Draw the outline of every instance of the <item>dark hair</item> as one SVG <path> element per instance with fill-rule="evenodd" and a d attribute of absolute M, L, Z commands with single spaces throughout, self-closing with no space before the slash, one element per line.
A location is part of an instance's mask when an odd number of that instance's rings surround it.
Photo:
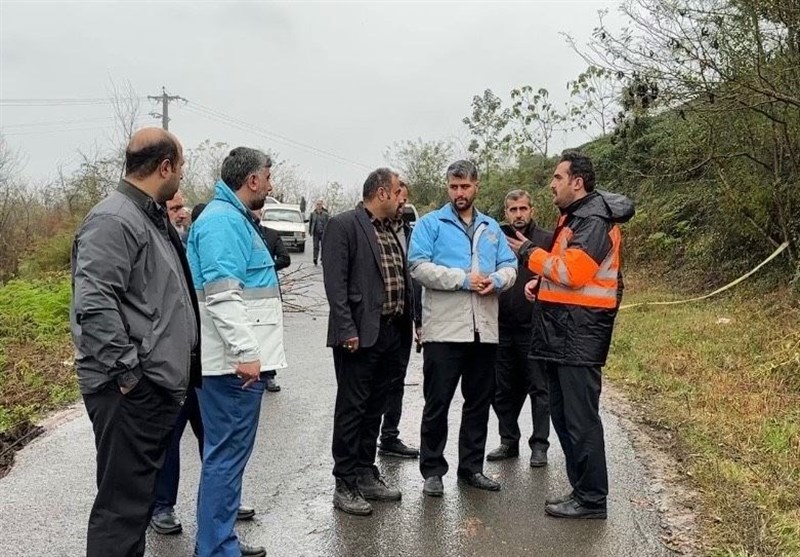
<path fill-rule="evenodd" d="M 362 196 L 364 200 L 372 199 L 376 194 L 378 189 L 382 187 L 389 190 L 393 178 L 398 176 L 397 173 L 388 168 L 377 168 L 369 174 L 363 186 Z"/>
<path fill-rule="evenodd" d="M 504 207 L 507 207 L 509 201 L 513 202 L 518 200 L 522 198 L 526 198 L 530 206 L 533 202 L 529 193 L 521 189 L 515 189 L 508 192 L 505 197 L 504 202 Z"/>
<path fill-rule="evenodd" d="M 207 205 L 206 203 L 200 203 L 193 207 L 193 208 L 191 212 L 191 223 L 195 222 Z"/>
<path fill-rule="evenodd" d="M 569 175 L 574 178 L 582 178 L 585 191 L 588 193 L 594 191 L 595 185 L 595 174 L 592 161 L 588 156 L 577 151 L 567 151 L 562 154 L 559 162 L 570 162 Z"/>
<path fill-rule="evenodd" d="M 223 182 L 234 191 L 238 191 L 244 184 L 249 176 L 257 172 L 263 168 L 270 168 L 272 165 L 272 159 L 266 154 L 259 150 L 246 147 L 238 147 L 233 149 L 223 161 L 220 176 Z"/>
<path fill-rule="evenodd" d="M 468 179 L 472 181 L 477 181 L 479 176 L 477 166 L 469 160 L 458 160 L 449 166 L 446 172 L 446 178 L 453 177 L 463 179 Z"/>
<path fill-rule="evenodd" d="M 125 156 L 125 170 L 126 176 L 133 176 L 139 178 L 144 178 L 153 174 L 164 160 L 169 160 L 173 166 L 176 165 L 179 157 L 179 147 L 176 141 L 168 135 L 159 139 L 155 142 L 147 145 L 136 151 L 132 151 L 130 146 L 126 149 Z"/>

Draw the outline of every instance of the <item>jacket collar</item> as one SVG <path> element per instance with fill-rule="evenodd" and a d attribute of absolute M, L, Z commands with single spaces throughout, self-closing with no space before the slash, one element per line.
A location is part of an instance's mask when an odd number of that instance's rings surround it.
<path fill-rule="evenodd" d="M 238 211 L 245 215 L 252 218 L 252 214 L 245 206 L 232 189 L 222 180 L 218 180 L 215 186 L 215 192 L 214 199 L 233 205 Z"/>
<path fill-rule="evenodd" d="M 362 206 L 356 209 L 355 208 L 356 219 L 366 236 L 376 263 L 380 269 L 381 263 L 380 254 L 380 250 L 377 239 L 377 234 L 371 216 L 365 207 Z"/>
<path fill-rule="evenodd" d="M 167 228 L 167 216 L 164 207 L 155 202 L 153 198 L 130 182 L 122 178 L 116 191 L 121 193 L 127 197 L 139 207 L 157 227 L 157 228 L 166 234 Z"/>
<path fill-rule="evenodd" d="M 438 210 L 440 220 L 446 220 L 459 225 L 463 222 L 450 201 Z M 473 205 L 475 226 L 483 222 L 488 222 L 488 218 Z"/>

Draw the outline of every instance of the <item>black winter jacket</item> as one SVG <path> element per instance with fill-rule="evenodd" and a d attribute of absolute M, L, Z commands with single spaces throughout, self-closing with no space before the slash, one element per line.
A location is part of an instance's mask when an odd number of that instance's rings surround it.
<path fill-rule="evenodd" d="M 550 361 L 572 366 L 605 366 L 617 310 L 540 301 L 534 303 L 530 359 Z M 595 191 L 561 211 L 566 217 L 561 226 L 568 226 L 574 233 L 569 245 L 579 247 L 599 264 L 604 260 L 612 246 L 608 233 L 615 224 L 627 222 L 635 213 L 633 202 L 625 196 L 605 192 Z M 622 274 L 619 270 L 617 306 L 621 300 L 623 287 Z M 521 261 L 527 261 L 531 250 L 526 243 L 520 253 Z M 560 227 L 554 231 L 554 238 L 559 235 Z"/>
<path fill-rule="evenodd" d="M 533 304 L 524 297 L 524 286 L 536 275 L 521 263 L 518 268 L 517 278 L 512 288 L 500 294 L 499 299 L 499 325 L 501 329 L 508 328 L 531 328 Z M 519 231 L 532 242 L 534 246 L 549 250 L 552 244 L 553 232 L 539 227 L 532 221 L 527 227 Z"/>

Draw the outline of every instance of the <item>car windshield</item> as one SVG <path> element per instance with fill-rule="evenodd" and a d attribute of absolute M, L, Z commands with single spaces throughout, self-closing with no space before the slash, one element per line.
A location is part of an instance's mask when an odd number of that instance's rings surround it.
<path fill-rule="evenodd" d="M 264 210 L 263 221 L 282 222 L 303 223 L 302 217 L 299 211 L 288 209 L 276 209 L 270 208 Z"/>

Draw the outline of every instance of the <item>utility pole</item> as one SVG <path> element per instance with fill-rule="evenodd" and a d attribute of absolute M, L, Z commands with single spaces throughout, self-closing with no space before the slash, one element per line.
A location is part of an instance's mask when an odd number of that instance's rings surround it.
<path fill-rule="evenodd" d="M 150 115 L 157 118 L 160 117 L 162 121 L 162 127 L 165 131 L 169 129 L 169 103 L 173 101 L 179 101 L 188 102 L 186 99 L 176 95 L 168 95 L 164 86 L 162 86 L 162 94 L 158 96 L 148 96 L 148 99 L 156 101 L 161 101 L 162 105 L 162 109 L 161 113 L 151 112 Z"/>

